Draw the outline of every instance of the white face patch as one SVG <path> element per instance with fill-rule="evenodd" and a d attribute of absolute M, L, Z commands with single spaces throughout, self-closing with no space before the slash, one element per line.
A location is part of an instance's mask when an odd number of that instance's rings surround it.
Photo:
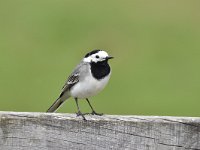
<path fill-rule="evenodd" d="M 106 58 L 107 57 L 109 56 L 107 52 L 103 51 L 100 51 L 87 57 L 82 60 L 85 62 L 95 62 L 96 63 L 97 62 L 104 61 Z"/>

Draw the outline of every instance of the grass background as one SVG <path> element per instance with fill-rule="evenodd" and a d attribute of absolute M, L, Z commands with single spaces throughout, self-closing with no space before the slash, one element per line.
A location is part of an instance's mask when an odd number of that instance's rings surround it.
<path fill-rule="evenodd" d="M 45 112 L 48 108 L 58 96 L 63 85 L 66 79 L 73 69 L 79 62 L 86 53 L 94 49 L 103 49 L 116 58 L 109 62 L 112 67 L 112 76 L 108 86 L 105 90 L 91 100 L 97 112 L 102 112 L 107 114 L 152 115 L 195 116 L 200 116 L 200 33 L 200 1 L 171 1 L 111 0 L 107 1 L 71 0 L 0 0 L 0 111 L 18 111 Z M 76 109 L 74 100 L 71 97 L 58 112 L 65 112 L 74 113 Z M 90 109 L 85 101 L 80 101 L 81 108 L 85 111 L 89 111 Z"/>

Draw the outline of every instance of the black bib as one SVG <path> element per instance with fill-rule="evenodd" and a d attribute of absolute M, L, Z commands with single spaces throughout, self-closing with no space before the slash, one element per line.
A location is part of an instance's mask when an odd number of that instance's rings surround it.
<path fill-rule="evenodd" d="M 104 60 L 106 61 L 96 62 L 98 63 L 92 62 L 90 63 L 91 67 L 91 72 L 94 78 L 98 79 L 96 80 L 100 80 L 102 79 L 110 73 L 110 67 L 108 63 L 108 60 Z"/>

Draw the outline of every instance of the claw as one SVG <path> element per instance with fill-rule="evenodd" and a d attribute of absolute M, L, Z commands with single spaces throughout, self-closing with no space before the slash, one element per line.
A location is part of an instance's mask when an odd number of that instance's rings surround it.
<path fill-rule="evenodd" d="M 82 117 L 85 122 L 86 120 L 86 119 L 84 115 L 85 114 L 82 114 L 79 110 L 76 114 L 78 115 L 76 116 L 81 116 Z"/>
<path fill-rule="evenodd" d="M 94 111 L 93 110 L 91 114 L 94 115 L 102 116 L 104 114 L 102 113 L 97 113 Z"/>

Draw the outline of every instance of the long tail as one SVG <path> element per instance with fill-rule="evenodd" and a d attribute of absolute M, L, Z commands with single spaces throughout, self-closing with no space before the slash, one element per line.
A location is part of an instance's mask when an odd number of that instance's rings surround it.
<path fill-rule="evenodd" d="M 51 106 L 47 111 L 48 112 L 55 112 L 65 101 L 67 99 L 70 97 L 69 94 L 65 93 L 66 94 L 61 94 L 61 95 Z"/>

